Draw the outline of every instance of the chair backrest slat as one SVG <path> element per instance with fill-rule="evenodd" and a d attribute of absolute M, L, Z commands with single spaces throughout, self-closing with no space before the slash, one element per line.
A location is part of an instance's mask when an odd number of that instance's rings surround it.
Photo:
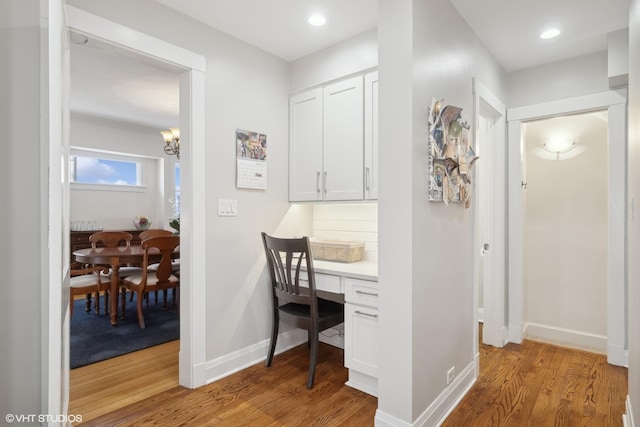
<path fill-rule="evenodd" d="M 93 249 L 97 248 L 98 243 L 102 243 L 105 247 L 110 248 L 118 247 L 120 244 L 124 243 L 128 248 L 133 237 L 130 233 L 122 231 L 102 231 L 91 234 L 89 237 Z"/>
<path fill-rule="evenodd" d="M 164 236 L 171 236 L 174 234 L 171 231 L 162 229 L 151 229 L 143 231 L 138 235 L 141 241 L 151 237 Z"/>
<path fill-rule="evenodd" d="M 149 254 L 152 249 L 157 249 L 161 255 L 161 259 L 156 271 L 157 282 L 152 284 L 159 286 L 170 283 L 170 278 L 172 274 L 172 257 L 175 250 L 180 244 L 180 237 L 171 235 L 171 236 L 166 235 L 164 236 L 160 236 L 150 237 L 142 241 L 142 246 L 145 251 L 143 263 L 143 274 L 147 274 L 149 263 Z"/>
<path fill-rule="evenodd" d="M 274 295 L 274 297 L 282 298 L 289 302 L 310 304 L 316 297 L 315 276 L 308 237 L 285 239 L 268 236 L 266 233 L 262 233 L 263 242 Z M 305 272 L 308 286 L 299 286 Z"/>

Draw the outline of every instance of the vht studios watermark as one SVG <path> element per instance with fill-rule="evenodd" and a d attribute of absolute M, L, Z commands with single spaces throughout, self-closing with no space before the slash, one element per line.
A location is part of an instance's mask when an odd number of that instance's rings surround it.
<path fill-rule="evenodd" d="M 6 414 L 5 421 L 10 424 L 13 423 L 32 423 L 36 422 L 41 423 L 53 422 L 66 423 L 78 423 L 82 422 L 82 415 L 67 414 L 69 415 L 58 414 Z"/>

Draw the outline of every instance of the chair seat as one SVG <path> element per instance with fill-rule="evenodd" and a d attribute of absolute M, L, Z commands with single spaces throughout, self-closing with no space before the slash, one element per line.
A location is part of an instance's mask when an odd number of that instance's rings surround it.
<path fill-rule="evenodd" d="M 318 298 L 318 315 L 320 324 L 325 319 L 327 319 L 335 315 L 342 314 L 344 307 L 342 304 Z M 288 303 L 279 307 L 279 310 L 283 312 L 294 316 L 310 318 L 311 314 L 309 305 L 293 303 Z"/>
<path fill-rule="evenodd" d="M 135 274 L 127 277 L 126 280 L 127 283 L 134 286 L 138 286 L 142 283 L 143 277 L 143 273 L 138 273 L 140 274 Z M 157 279 L 156 273 L 150 270 L 147 276 L 147 280 L 148 286 L 152 286 L 156 283 Z M 176 283 L 176 287 L 179 283 L 180 279 L 172 274 L 169 278 L 170 283 Z"/>
<path fill-rule="evenodd" d="M 175 272 L 180 270 L 180 260 L 178 259 L 172 262 L 172 271 Z M 158 267 L 161 264 L 157 263 L 153 263 L 155 264 L 150 264 L 148 267 L 149 271 L 157 271 Z"/>
<path fill-rule="evenodd" d="M 129 276 L 142 273 L 142 268 L 140 267 L 130 267 L 126 266 L 124 267 L 120 267 L 118 271 L 118 277 L 121 278 L 129 277 Z M 108 273 L 108 274 L 104 275 L 109 279 L 106 280 L 109 280 L 113 273 L 111 269 L 110 269 Z"/>
<path fill-rule="evenodd" d="M 98 277 L 94 274 L 87 274 L 83 275 L 75 276 L 70 278 L 70 288 L 82 288 L 97 285 L 98 281 Z M 105 285 L 109 281 L 103 282 Z"/>

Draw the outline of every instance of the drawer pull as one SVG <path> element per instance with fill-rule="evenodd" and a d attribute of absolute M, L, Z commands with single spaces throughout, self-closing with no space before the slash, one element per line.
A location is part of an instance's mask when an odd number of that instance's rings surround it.
<path fill-rule="evenodd" d="M 372 314 L 364 312 L 358 311 L 360 310 L 356 310 L 355 313 L 355 314 L 362 315 L 374 318 L 378 318 L 378 315 L 376 314 Z"/>
<path fill-rule="evenodd" d="M 373 296 L 378 297 L 378 293 L 364 291 L 358 290 L 356 290 L 355 293 L 357 294 Z"/>

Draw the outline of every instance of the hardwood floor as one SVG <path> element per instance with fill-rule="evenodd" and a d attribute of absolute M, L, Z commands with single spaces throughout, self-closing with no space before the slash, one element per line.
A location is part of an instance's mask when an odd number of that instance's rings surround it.
<path fill-rule="evenodd" d="M 189 390 L 177 385 L 178 341 L 71 371 L 71 403 L 69 413 L 83 415 L 83 425 L 108 426 L 160 425 L 169 426 L 372 426 L 378 399 L 344 385 L 348 372 L 343 366 L 343 351 L 321 343 L 314 389 L 305 389 L 308 349 L 303 345 L 275 357 L 273 367 L 268 369 L 261 363 L 196 390 Z M 607 365 L 605 356 L 529 341 L 520 345 L 510 344 L 501 349 L 481 345 L 481 373 L 475 385 L 442 425 L 447 427 L 462 426 L 511 426 L 515 427 L 580 426 L 621 426 L 627 389 L 627 369 Z"/>
<path fill-rule="evenodd" d="M 343 350 L 321 343 L 319 351 L 314 389 L 306 390 L 308 350 L 305 344 L 275 357 L 272 367 L 268 369 L 260 363 L 214 383 L 192 390 L 177 385 L 177 347 L 152 350 L 143 356 L 144 362 L 116 361 L 126 356 L 112 359 L 112 367 L 98 367 L 95 371 L 90 368 L 108 361 L 86 367 L 79 382 L 78 369 L 71 371 L 71 402 L 69 413 L 82 415 L 84 426 L 132 426 L 149 425 L 172 426 L 184 425 L 193 426 L 361 426 L 372 425 L 377 403 L 376 398 L 344 385 L 349 374 L 343 366 Z M 165 366 L 156 368 L 150 353 L 158 355 L 170 352 L 176 366 L 171 373 Z M 150 375 L 163 377 L 162 370 L 173 380 L 168 383 L 164 381 L 156 387 Z M 143 397 L 143 389 L 150 386 L 157 389 Z"/>
<path fill-rule="evenodd" d="M 605 361 L 607 356 L 525 340 L 522 345 L 508 344 L 502 349 L 480 345 L 480 374 L 473 387 L 444 423 L 442 427 L 467 426 L 557 427 L 592 426 L 622 426 L 627 392 L 627 369 L 610 365 Z"/>

